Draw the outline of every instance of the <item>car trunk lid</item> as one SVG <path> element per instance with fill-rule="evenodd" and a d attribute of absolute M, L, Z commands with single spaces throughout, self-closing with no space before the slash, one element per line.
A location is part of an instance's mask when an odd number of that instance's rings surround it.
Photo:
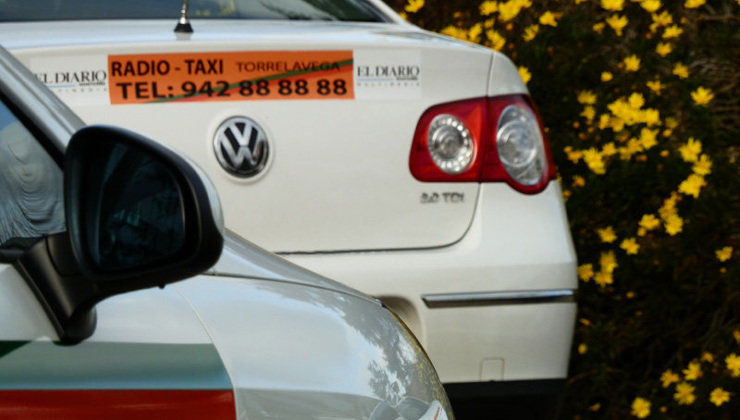
<path fill-rule="evenodd" d="M 372 23 L 232 21 L 193 21 L 194 35 L 175 35 L 172 21 L 141 21 L 28 22 L 0 25 L 0 40 L 88 123 L 116 124 L 144 133 L 189 156 L 209 173 L 217 186 L 224 205 L 227 226 L 244 237 L 272 251 L 292 253 L 428 248 L 452 244 L 463 236 L 472 220 L 479 185 L 475 183 L 420 183 L 409 172 L 409 152 L 418 120 L 426 109 L 440 103 L 481 96 L 487 92 L 492 53 L 486 49 L 468 46 L 403 25 Z M 263 129 L 263 140 L 259 140 L 241 124 L 241 143 L 231 135 L 231 147 L 218 146 L 217 133 L 231 117 L 246 117 Z M 219 154 L 243 163 L 267 153 L 267 162 L 259 173 L 247 178 L 236 176 L 219 163 Z M 268 79 L 270 94 L 260 95 L 258 81 Z M 256 143 L 267 144 L 267 150 L 257 151 Z"/>

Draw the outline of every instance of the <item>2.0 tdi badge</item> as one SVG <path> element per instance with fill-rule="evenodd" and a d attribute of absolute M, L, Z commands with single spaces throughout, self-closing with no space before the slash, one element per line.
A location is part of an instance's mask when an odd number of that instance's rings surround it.
<path fill-rule="evenodd" d="M 261 172 L 267 164 L 269 152 L 269 146 L 265 132 L 256 122 L 246 117 L 236 116 L 228 119 L 221 124 L 216 131 L 213 144 L 216 157 L 222 167 L 228 172 L 236 176 L 245 178 L 254 176 Z"/>

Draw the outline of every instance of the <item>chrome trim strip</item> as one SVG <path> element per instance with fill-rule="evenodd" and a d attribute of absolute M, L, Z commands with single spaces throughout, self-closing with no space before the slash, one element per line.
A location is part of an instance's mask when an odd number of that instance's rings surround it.
<path fill-rule="evenodd" d="M 485 306 L 542 303 L 571 303 L 575 302 L 575 291 L 568 289 L 561 289 L 559 290 L 521 291 L 495 292 L 463 293 L 437 294 L 425 295 L 422 298 L 428 308 L 433 308 L 460 307 L 469 306 Z"/>

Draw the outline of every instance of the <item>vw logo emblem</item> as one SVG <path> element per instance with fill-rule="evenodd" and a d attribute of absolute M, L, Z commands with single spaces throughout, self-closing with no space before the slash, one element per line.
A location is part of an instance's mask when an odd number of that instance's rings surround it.
<path fill-rule="evenodd" d="M 236 176 L 245 178 L 255 176 L 265 168 L 269 153 L 269 147 L 265 131 L 254 121 L 245 117 L 231 117 L 222 123 L 216 131 L 213 144 L 216 157 L 222 167 L 228 172 Z"/>

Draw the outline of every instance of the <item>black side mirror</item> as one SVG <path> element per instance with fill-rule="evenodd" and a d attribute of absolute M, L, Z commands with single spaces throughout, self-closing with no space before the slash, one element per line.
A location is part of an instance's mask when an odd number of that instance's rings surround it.
<path fill-rule="evenodd" d="M 39 298 L 63 342 L 77 342 L 91 335 L 95 326 L 94 304 L 110 296 L 149 287 L 160 286 L 198 274 L 213 265 L 219 257 L 223 246 L 223 221 L 219 202 L 213 186 L 205 175 L 176 153 L 135 133 L 112 127 L 92 126 L 78 131 L 71 139 L 65 155 L 64 197 L 68 232 L 46 238 L 29 250 L 19 261 L 19 268 Z"/>

